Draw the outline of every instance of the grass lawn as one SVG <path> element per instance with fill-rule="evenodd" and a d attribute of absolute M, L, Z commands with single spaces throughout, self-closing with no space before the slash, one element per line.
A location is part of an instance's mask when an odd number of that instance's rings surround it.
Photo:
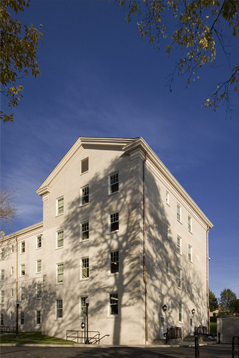
<path fill-rule="evenodd" d="M 210 322 L 210 333 L 213 334 L 217 334 L 217 322 Z"/>
<path fill-rule="evenodd" d="M 47 336 L 42 334 L 38 332 L 19 332 L 19 336 L 17 340 L 16 338 L 16 334 L 7 332 L 8 333 L 0 333 L 0 341 L 3 345 L 3 343 L 24 344 L 59 344 L 72 345 L 75 343 L 71 341 L 67 341 L 63 339 Z"/>

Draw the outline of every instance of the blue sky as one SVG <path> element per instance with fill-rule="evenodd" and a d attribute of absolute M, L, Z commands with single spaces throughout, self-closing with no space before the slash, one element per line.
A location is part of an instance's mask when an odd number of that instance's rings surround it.
<path fill-rule="evenodd" d="M 186 77 L 176 77 L 173 83 L 173 93 L 166 86 L 179 52 L 175 51 L 170 59 L 162 52 L 139 37 L 135 23 L 137 19 L 128 24 L 125 19 L 126 11 L 113 1 L 81 0 L 32 0 L 30 8 L 16 17 L 23 23 L 36 26 L 43 25 L 44 43 L 39 46 L 37 58 L 40 65 L 41 75 L 36 79 L 28 76 L 21 81 L 24 87 L 23 98 L 14 112 L 15 119 L 14 123 L 1 124 L 1 181 L 9 188 L 16 189 L 16 200 L 18 208 L 18 215 L 9 232 L 19 230 L 42 220 L 42 201 L 35 191 L 65 154 L 79 136 L 124 137 L 133 137 L 142 136 L 214 225 L 210 232 L 210 288 L 218 298 L 223 288 L 230 288 L 239 298 L 239 265 L 238 260 L 239 244 L 239 193 L 238 188 L 239 166 L 238 162 L 239 146 L 239 111 L 238 96 L 232 95 L 233 115 L 231 119 L 226 117 L 224 106 L 215 112 L 201 108 L 203 101 L 212 92 L 216 81 L 224 80 L 228 70 L 226 57 L 219 51 L 219 58 L 222 65 L 215 68 L 205 68 L 200 74 L 200 80 L 185 89 Z M 239 54 L 237 41 L 229 45 L 238 60 Z M 5 103 L 2 97 L 2 108 L 5 109 Z M 235 57 L 231 57 L 232 64 Z"/>

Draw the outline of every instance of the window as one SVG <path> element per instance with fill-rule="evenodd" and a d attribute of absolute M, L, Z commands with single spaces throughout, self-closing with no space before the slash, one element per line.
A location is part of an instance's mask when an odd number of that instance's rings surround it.
<path fill-rule="evenodd" d="M 4 291 L 2 289 L 1 294 L 1 303 L 4 303 Z"/>
<path fill-rule="evenodd" d="M 178 268 L 177 271 L 177 284 L 178 288 L 182 288 L 182 269 Z"/>
<path fill-rule="evenodd" d="M 166 232 L 166 236 L 167 240 L 170 240 L 170 231 L 171 231 L 169 226 L 168 225 Z"/>
<path fill-rule="evenodd" d="M 119 230 L 119 213 L 117 212 L 110 214 L 110 232 L 113 232 Z"/>
<path fill-rule="evenodd" d="M 24 253 L 25 253 L 25 241 L 22 241 L 20 245 L 21 249 L 20 250 L 21 254 Z"/>
<path fill-rule="evenodd" d="M 166 204 L 170 205 L 169 204 L 169 193 L 170 192 L 166 191 Z"/>
<path fill-rule="evenodd" d="M 86 299 L 89 297 L 85 296 L 87 297 L 81 297 L 80 302 L 80 317 L 85 317 L 87 314 Z"/>
<path fill-rule="evenodd" d="M 119 251 L 113 251 L 111 252 L 110 267 L 110 271 L 112 274 L 120 272 L 119 271 Z"/>
<path fill-rule="evenodd" d="M 192 246 L 190 245 L 188 245 L 188 260 L 192 262 Z"/>
<path fill-rule="evenodd" d="M 57 234 L 57 246 L 58 248 L 63 247 L 64 243 L 64 231 L 62 230 L 60 231 L 58 231 Z"/>
<path fill-rule="evenodd" d="M 109 176 L 109 194 L 111 194 L 117 192 L 118 192 L 119 188 L 119 182 L 118 173 L 115 173 Z"/>
<path fill-rule="evenodd" d="M 38 235 L 40 236 L 37 236 L 36 241 L 36 245 L 37 249 L 41 248 L 42 246 L 42 235 Z"/>
<path fill-rule="evenodd" d="M 177 253 L 182 254 L 182 241 L 181 237 L 177 236 Z"/>
<path fill-rule="evenodd" d="M 167 275 L 170 275 L 170 264 L 168 261 L 166 264 Z"/>
<path fill-rule="evenodd" d="M 57 199 L 57 215 L 60 215 L 64 213 L 64 197 L 60 197 L 62 198 Z"/>
<path fill-rule="evenodd" d="M 181 207 L 178 203 L 177 206 L 177 220 L 181 222 L 182 221 L 181 218 L 182 220 L 181 215 Z"/>
<path fill-rule="evenodd" d="M 84 240 L 89 239 L 89 222 L 87 221 L 81 224 L 81 239 Z"/>
<path fill-rule="evenodd" d="M 42 285 L 41 284 L 37 284 L 36 289 L 36 295 L 37 299 L 40 299 L 42 296 Z"/>
<path fill-rule="evenodd" d="M 81 189 L 81 205 L 85 205 L 85 204 L 89 203 L 89 185 L 86 186 Z"/>
<path fill-rule="evenodd" d="M 20 318 L 21 325 L 24 325 L 24 313 L 25 312 L 21 311 Z"/>
<path fill-rule="evenodd" d="M 25 264 L 21 264 L 20 267 L 20 274 L 21 276 L 25 276 Z"/>
<path fill-rule="evenodd" d="M 81 261 L 81 277 L 82 279 L 89 278 L 89 258 L 83 258 Z"/>
<path fill-rule="evenodd" d="M 14 314 L 11 310 L 10 315 L 10 320 L 13 321 Z"/>
<path fill-rule="evenodd" d="M 1 323 L 0 321 L 1 326 L 4 326 L 4 315 L 5 314 L 1 313 Z"/>
<path fill-rule="evenodd" d="M 192 232 L 192 219 L 189 215 L 188 218 L 188 231 Z"/>
<path fill-rule="evenodd" d="M 11 275 L 15 274 L 14 273 L 14 267 L 11 267 Z"/>
<path fill-rule="evenodd" d="M 41 312 L 42 311 L 38 310 L 36 312 L 36 321 L 37 325 L 40 325 L 41 323 Z"/>
<path fill-rule="evenodd" d="M 41 260 L 37 260 L 36 263 L 36 272 L 39 273 L 41 272 Z"/>
<path fill-rule="evenodd" d="M 1 280 L 4 280 L 5 272 L 3 268 L 1 271 Z"/>
<path fill-rule="evenodd" d="M 25 295 L 25 287 L 21 287 L 20 292 L 21 301 L 25 300 L 26 296 Z"/>
<path fill-rule="evenodd" d="M 110 315 L 118 315 L 118 293 L 113 293 L 111 294 L 110 295 Z"/>
<path fill-rule="evenodd" d="M 1 259 L 4 260 L 5 256 L 5 250 L 3 248 L 1 251 Z"/>
<path fill-rule="evenodd" d="M 63 317 L 63 301 L 62 299 L 58 299 L 57 301 L 56 299 L 56 318 L 58 319 Z"/>
<path fill-rule="evenodd" d="M 81 161 L 81 172 L 82 174 L 88 171 L 89 169 L 89 159 L 88 157 L 84 159 Z"/>
<path fill-rule="evenodd" d="M 11 297 L 15 296 L 14 295 L 14 291 L 15 290 L 11 289 Z"/>
<path fill-rule="evenodd" d="M 179 303 L 179 322 L 182 322 L 183 320 L 183 307 L 182 303 Z"/>
<path fill-rule="evenodd" d="M 11 253 L 14 253 L 14 245 L 11 245 Z"/>
<path fill-rule="evenodd" d="M 64 269 L 64 264 L 62 263 L 58 264 L 57 265 L 57 283 L 63 283 Z"/>

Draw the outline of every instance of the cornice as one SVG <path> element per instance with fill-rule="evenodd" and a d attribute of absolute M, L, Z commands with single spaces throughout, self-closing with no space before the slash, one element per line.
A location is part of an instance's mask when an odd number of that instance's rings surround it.
<path fill-rule="evenodd" d="M 51 189 L 51 184 L 53 180 L 57 177 L 62 170 L 69 162 L 74 155 L 80 148 L 84 149 L 88 145 L 92 145 L 113 146 L 120 147 L 122 148 L 136 139 L 124 138 L 108 138 L 86 137 L 79 137 L 73 145 L 66 154 L 52 171 L 41 185 L 37 190 L 36 193 L 40 196 L 50 193 Z"/>
<path fill-rule="evenodd" d="M 42 229 L 43 231 L 43 222 L 38 222 L 40 223 L 35 224 L 23 229 L 13 233 L 5 236 L 3 241 L 9 240 L 11 239 L 15 239 L 16 237 L 31 233 L 31 232 L 36 231 Z"/>
<path fill-rule="evenodd" d="M 187 203 L 207 225 L 212 229 L 213 225 L 210 221 L 197 205 L 184 189 L 170 172 L 144 140 L 141 136 L 139 138 L 125 147 L 124 149 L 127 154 L 130 154 L 138 150 L 142 151 L 146 154 L 147 162 L 149 159 L 152 163 L 163 175 L 170 183 L 173 187 L 179 194 Z"/>

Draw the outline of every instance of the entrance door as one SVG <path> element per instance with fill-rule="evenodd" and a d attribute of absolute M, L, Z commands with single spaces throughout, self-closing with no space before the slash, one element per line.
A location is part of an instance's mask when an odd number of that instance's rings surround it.
<path fill-rule="evenodd" d="M 164 336 L 165 330 L 165 318 L 162 316 L 161 315 L 160 322 L 160 339 L 165 339 L 166 337 Z"/>

